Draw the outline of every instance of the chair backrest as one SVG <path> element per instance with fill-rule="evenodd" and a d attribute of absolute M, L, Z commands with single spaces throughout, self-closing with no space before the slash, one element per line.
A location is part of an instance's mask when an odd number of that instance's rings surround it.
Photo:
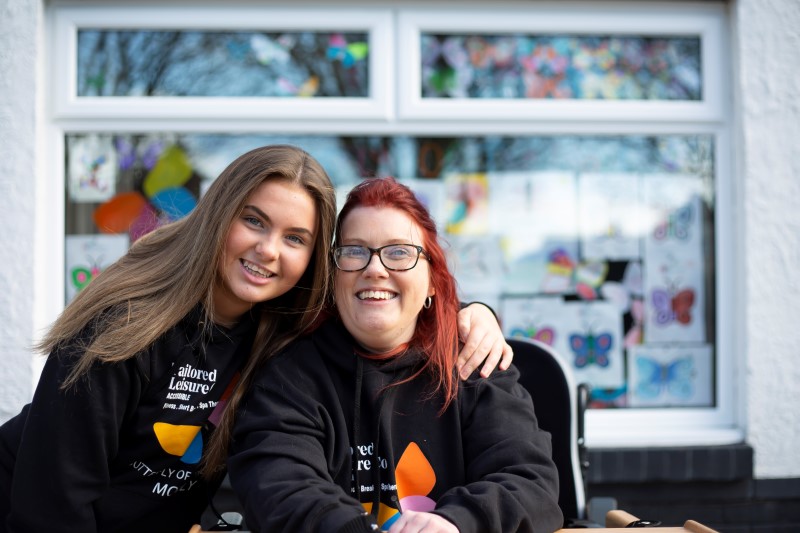
<path fill-rule="evenodd" d="M 521 373 L 520 382 L 532 397 L 539 426 L 552 435 L 553 457 L 559 472 L 559 504 L 566 521 L 586 519 L 584 455 L 579 448 L 583 448 L 583 418 L 587 390 L 576 385 L 572 371 L 551 347 L 539 341 L 523 338 L 507 338 L 514 352 L 514 364 Z"/>

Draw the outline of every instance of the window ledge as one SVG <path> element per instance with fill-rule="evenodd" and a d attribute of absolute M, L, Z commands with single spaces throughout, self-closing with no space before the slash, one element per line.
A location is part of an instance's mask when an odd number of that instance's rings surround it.
<path fill-rule="evenodd" d="M 588 453 L 589 466 L 587 482 L 591 483 L 697 482 L 703 481 L 726 482 L 751 479 L 753 475 L 753 448 L 747 444 L 739 443 L 734 445 L 612 449 L 590 449 Z"/>

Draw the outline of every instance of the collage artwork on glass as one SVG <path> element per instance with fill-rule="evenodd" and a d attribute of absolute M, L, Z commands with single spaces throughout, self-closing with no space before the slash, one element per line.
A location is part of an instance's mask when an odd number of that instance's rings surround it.
<path fill-rule="evenodd" d="M 614 100 L 698 100 L 702 97 L 700 39 L 695 37 L 651 37 L 592 35 L 449 35 L 421 34 L 421 94 L 425 98 L 597 99 Z"/>

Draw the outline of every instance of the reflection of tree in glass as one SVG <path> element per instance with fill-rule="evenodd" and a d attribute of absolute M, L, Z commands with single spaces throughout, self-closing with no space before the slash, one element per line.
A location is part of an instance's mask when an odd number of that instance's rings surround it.
<path fill-rule="evenodd" d="M 368 41 L 366 33 L 330 33 L 308 32 L 283 33 L 168 31 L 111 31 L 81 30 L 78 36 L 78 96 L 174 96 L 291 97 L 303 96 L 336 97 L 368 97 Z"/>

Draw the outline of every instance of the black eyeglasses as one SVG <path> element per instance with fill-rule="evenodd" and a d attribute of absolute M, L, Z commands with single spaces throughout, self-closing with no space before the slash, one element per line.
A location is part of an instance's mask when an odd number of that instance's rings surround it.
<path fill-rule="evenodd" d="M 396 271 L 404 271 L 412 269 L 417 265 L 420 255 L 424 255 L 430 262 L 430 257 L 423 247 L 410 244 L 390 244 L 377 248 L 355 245 L 349 245 L 337 247 L 332 251 L 336 267 L 343 271 L 350 272 L 361 271 L 367 267 L 373 255 L 377 254 L 382 264 L 387 270 Z"/>

